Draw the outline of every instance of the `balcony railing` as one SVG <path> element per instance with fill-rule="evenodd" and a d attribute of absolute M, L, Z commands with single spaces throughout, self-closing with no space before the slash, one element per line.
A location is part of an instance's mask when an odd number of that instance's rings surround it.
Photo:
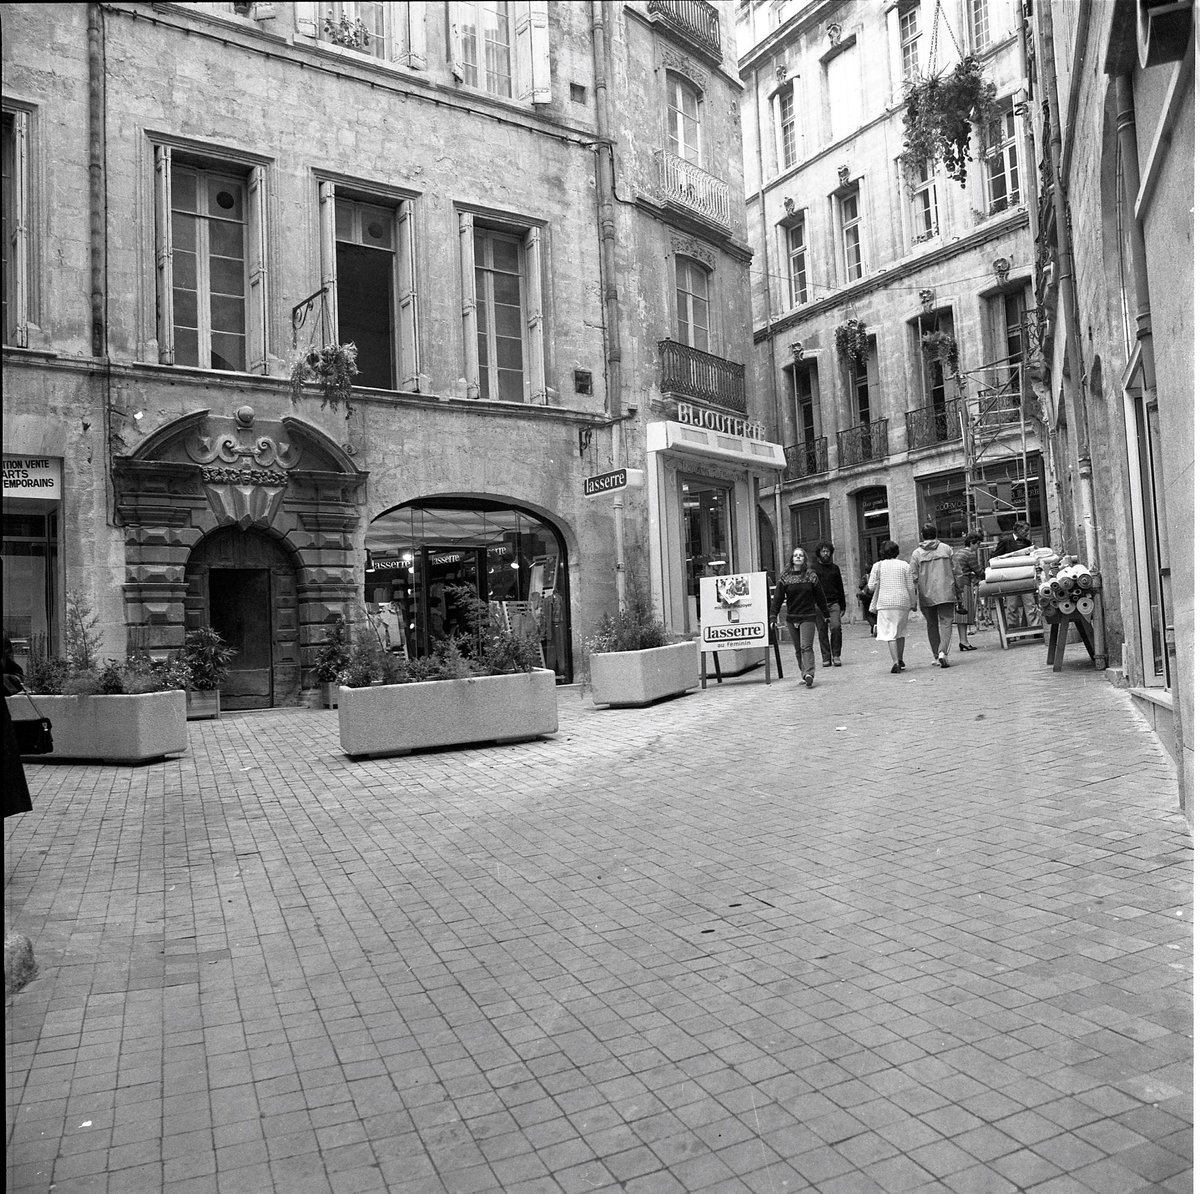
<path fill-rule="evenodd" d="M 1021 395 L 1014 390 L 981 390 L 978 399 L 978 417 L 981 424 L 991 427 L 999 427 L 1019 424 L 1023 418 Z"/>
<path fill-rule="evenodd" d="M 784 481 L 800 480 L 806 477 L 825 473 L 829 471 L 828 437 L 821 436 L 811 441 L 785 446 L 785 464 Z"/>
<path fill-rule="evenodd" d="M 672 203 L 701 218 L 726 230 L 730 229 L 730 194 L 728 184 L 699 167 L 665 150 L 655 150 L 658 174 L 657 187 L 661 201 Z"/>
<path fill-rule="evenodd" d="M 687 345 L 667 339 L 659 342 L 661 378 L 660 388 L 664 394 L 670 393 L 687 397 L 743 415 L 747 412 L 745 385 L 745 367 Z"/>
<path fill-rule="evenodd" d="M 943 404 L 927 406 L 906 412 L 907 445 L 909 450 L 936 446 L 961 440 L 958 400 L 952 400 Z"/>
<path fill-rule="evenodd" d="M 700 51 L 719 62 L 722 58 L 719 15 L 715 6 L 702 0 L 649 0 L 648 11 L 652 17 L 660 17 L 663 21 Z"/>
<path fill-rule="evenodd" d="M 847 430 L 838 432 L 838 448 L 839 466 L 843 468 L 872 461 L 885 459 L 888 455 L 887 419 L 881 419 Z"/>

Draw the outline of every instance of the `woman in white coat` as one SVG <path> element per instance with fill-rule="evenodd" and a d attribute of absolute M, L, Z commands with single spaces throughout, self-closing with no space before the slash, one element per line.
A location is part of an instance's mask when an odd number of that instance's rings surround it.
<path fill-rule="evenodd" d="M 909 564 L 898 559 L 900 545 L 889 539 L 880 548 L 880 560 L 873 565 L 866 586 L 873 595 L 871 604 L 877 615 L 876 640 L 887 642 L 893 662 L 890 673 L 897 674 L 905 670 L 904 649 L 909 614 L 917 608 L 917 592 Z"/>

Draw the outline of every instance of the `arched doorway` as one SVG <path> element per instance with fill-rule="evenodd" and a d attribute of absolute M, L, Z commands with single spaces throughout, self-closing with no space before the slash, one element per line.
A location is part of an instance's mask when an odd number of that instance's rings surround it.
<path fill-rule="evenodd" d="M 455 628 L 458 615 L 452 589 L 463 584 L 471 588 L 510 626 L 527 628 L 538 637 L 546 667 L 554 671 L 559 683 L 571 683 L 573 672 L 570 643 L 567 553 L 562 535 L 553 525 L 535 513 L 495 499 L 440 497 L 411 502 L 374 518 L 367 531 L 368 560 L 364 578 L 364 597 L 368 615 L 392 650 L 415 657 L 430 653 L 438 638 Z"/>
<path fill-rule="evenodd" d="M 230 677 L 222 689 L 222 708 L 240 710 L 299 704 L 301 681 L 299 623 L 296 567 L 289 553 L 276 538 L 257 530 L 226 527 L 209 534 L 193 548 L 186 566 L 187 590 L 185 616 L 187 630 L 210 624 L 237 653 L 230 666 Z"/>

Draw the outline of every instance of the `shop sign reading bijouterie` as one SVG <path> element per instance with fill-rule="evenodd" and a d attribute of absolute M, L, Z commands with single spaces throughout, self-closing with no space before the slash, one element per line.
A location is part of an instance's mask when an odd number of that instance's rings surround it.
<path fill-rule="evenodd" d="M 3 497 L 8 498 L 31 498 L 39 500 L 57 500 L 61 499 L 62 479 L 62 462 L 60 458 L 37 457 L 19 457 L 3 456 Z"/>
<path fill-rule="evenodd" d="M 700 625 L 702 649 L 711 651 L 767 645 L 769 638 L 768 598 L 766 572 L 700 577 Z"/>
<path fill-rule="evenodd" d="M 761 423 L 679 401 L 676 405 L 677 422 L 747 439 L 767 440 L 766 428 Z"/>

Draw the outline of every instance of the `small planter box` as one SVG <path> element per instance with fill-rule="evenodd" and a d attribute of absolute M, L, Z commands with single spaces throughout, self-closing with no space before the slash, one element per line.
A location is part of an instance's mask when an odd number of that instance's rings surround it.
<path fill-rule="evenodd" d="M 361 688 L 340 687 L 338 695 L 339 732 L 342 751 L 352 757 L 405 754 L 418 749 L 481 742 L 504 742 L 524 740 L 558 731 L 557 697 L 554 672 L 543 668 L 528 673 Z"/>
<path fill-rule="evenodd" d="M 220 689 L 188 689 L 187 694 L 187 720 L 214 719 L 220 719 Z"/>
<path fill-rule="evenodd" d="M 699 685 L 699 656 L 696 642 L 688 641 L 640 651 L 593 653 L 589 659 L 593 703 L 614 706 L 643 706 L 664 698 L 683 694 Z"/>
<path fill-rule="evenodd" d="M 109 762 L 141 762 L 187 751 L 188 741 L 185 694 L 182 689 L 137 695 L 55 696 L 33 694 L 37 710 L 52 722 L 53 753 L 26 757 L 27 762 L 70 760 L 99 760 Z M 28 701 L 19 696 L 9 698 L 9 709 L 14 719 L 31 717 L 34 712 Z"/>
<path fill-rule="evenodd" d="M 339 702 L 339 685 L 335 682 L 321 681 L 319 685 L 321 707 L 325 709 L 337 709 Z"/>

